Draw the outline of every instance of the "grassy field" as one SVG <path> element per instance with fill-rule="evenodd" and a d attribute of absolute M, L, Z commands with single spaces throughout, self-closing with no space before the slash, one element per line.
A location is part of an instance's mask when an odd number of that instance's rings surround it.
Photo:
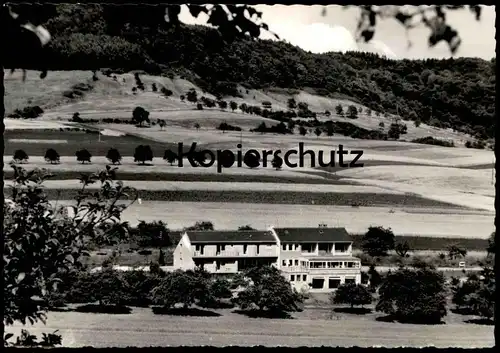
<path fill-rule="evenodd" d="M 122 156 L 133 156 L 135 149 L 138 145 L 150 145 L 155 155 L 163 157 L 163 154 L 166 149 L 172 149 L 177 150 L 177 144 L 161 143 L 155 141 L 151 141 L 138 137 L 129 135 L 121 136 L 102 136 L 100 141 L 97 133 L 89 133 L 82 131 L 62 131 L 58 130 L 26 129 L 20 129 L 18 130 L 6 130 L 4 134 L 5 144 L 5 148 L 4 155 L 12 156 L 15 150 L 22 149 L 30 156 L 44 156 L 47 149 L 53 148 L 62 156 L 74 156 L 76 151 L 83 148 L 87 149 L 93 156 L 105 156 L 107 152 L 110 148 L 117 148 Z M 66 143 L 55 143 L 50 140 L 59 140 L 66 141 Z M 33 140 L 32 144 L 25 140 Z M 15 141 L 21 139 L 24 141 Z"/>
<path fill-rule="evenodd" d="M 141 75 L 147 92 L 132 93 L 135 82 L 132 74 L 117 75 L 116 81 L 99 74 L 99 80 L 93 82 L 91 72 L 50 72 L 46 80 L 40 81 L 38 73 L 28 72 L 28 80 L 23 83 L 18 73 L 6 76 L 7 112 L 30 105 L 40 104 L 46 112 L 35 121 L 6 121 L 6 151 L 3 160 L 8 163 L 15 149 L 23 148 L 31 157 L 25 168 L 43 167 L 56 174 L 56 179 L 66 180 L 78 178 L 78 173 L 95 172 L 109 162 L 103 157 L 110 147 L 118 148 L 124 158 L 117 177 L 124 180 L 164 181 L 276 183 L 281 185 L 270 191 L 271 184 L 255 186 L 244 191 L 231 189 L 225 185 L 223 189 L 198 191 L 169 189 L 152 191 L 152 184 L 142 188 L 143 206 L 135 205 L 123 215 L 134 223 L 138 219 L 155 220 L 168 218 L 169 225 L 179 228 L 199 220 L 201 209 L 204 217 L 215 222 L 217 228 L 232 228 L 249 223 L 258 229 L 266 225 L 284 223 L 290 226 L 316 226 L 319 221 L 333 219 L 334 225 L 345 226 L 351 231 L 364 232 L 369 225 L 392 226 L 397 234 L 440 236 L 467 238 L 486 238 L 493 230 L 493 189 L 489 167 L 494 160 L 492 151 L 461 148 L 448 148 L 397 141 L 357 140 L 338 135 L 333 136 L 257 134 L 246 131 L 223 133 L 214 129 L 222 121 L 248 129 L 268 120 L 253 115 L 213 110 L 194 111 L 194 104 L 180 101 L 180 96 L 191 88 L 200 89 L 186 80 Z M 342 143 L 347 150 L 363 150 L 363 168 L 326 170 L 311 168 L 284 169 L 278 172 L 270 168 L 229 168 L 218 174 L 215 168 L 172 167 L 162 160 L 164 150 L 173 146 L 179 141 L 189 145 L 192 141 L 211 149 L 233 149 L 241 141 L 246 151 L 251 148 L 281 150 L 297 148 L 299 142 L 304 142 L 306 148 L 316 152 L 334 150 Z M 243 98 L 225 97 L 240 103 L 259 105 L 266 100 L 272 102 L 274 109 L 285 109 L 288 98 L 308 103 L 311 110 L 318 112 L 318 120 L 326 119 L 321 113 L 327 110 L 334 112 L 336 104 L 360 106 L 342 97 L 332 98 L 319 97 L 307 91 L 289 92 L 277 89 L 258 91 L 239 88 Z M 131 118 L 133 109 L 139 105 L 151 112 L 150 120 L 165 119 L 168 126 L 162 130 L 157 126 L 142 129 L 128 124 L 102 124 L 92 127 L 114 131 L 118 136 L 103 135 L 99 144 L 97 135 L 57 130 L 76 112 L 83 118 Z M 423 124 L 418 128 L 407 121 L 408 134 L 401 136 L 407 140 L 427 136 L 454 141 L 459 147 L 471 137 L 448 130 L 431 128 Z M 131 155 L 138 144 L 152 145 L 155 157 L 151 165 L 140 166 L 133 162 Z M 388 128 L 392 118 L 371 116 L 361 113 L 358 119 L 348 121 L 365 128 L 378 129 L 380 121 Z M 80 100 L 68 100 L 62 93 L 77 83 L 93 85 Z M 328 188 L 318 184 L 359 185 L 359 190 L 344 194 L 323 192 Z M 48 147 L 55 147 L 62 157 L 59 165 L 48 165 L 41 157 Z M 78 164 L 73 154 L 80 148 L 88 148 L 93 155 L 91 166 Z M 173 96 L 165 98 L 158 92 L 151 92 L 151 83 L 173 90 Z M 291 183 L 315 185 L 307 188 L 308 193 L 292 190 Z M 363 199 L 369 205 L 384 205 L 388 207 L 350 207 Z M 464 207 L 486 210 L 481 213 L 462 213 Z M 62 199 L 72 197 L 70 189 L 64 189 L 58 198 Z M 360 193 L 367 186 L 378 188 L 375 193 Z M 67 143 L 50 144 L 47 140 L 66 140 Z M 344 119 L 333 114 L 331 119 L 340 121 Z M 3 170 L 11 174 L 11 169 L 7 164 Z M 193 123 L 200 123 L 201 129 L 195 129 Z M 44 125 L 53 131 L 41 131 Z M 349 207 L 329 206 L 325 205 L 345 205 Z M 50 188 L 51 198 L 56 196 Z"/>
<path fill-rule="evenodd" d="M 445 319 L 447 324 L 434 326 L 391 323 L 377 321 L 376 318 L 384 315 L 376 313 L 361 315 L 338 313 L 325 309 L 307 309 L 300 313 L 294 314 L 295 320 L 273 319 L 254 319 L 235 313 L 230 309 L 217 310 L 218 317 L 187 317 L 155 315 L 147 308 L 134 308 L 132 313 L 127 315 L 92 314 L 69 312 L 49 312 L 46 327 L 42 324 L 26 327 L 33 334 L 41 335 L 41 332 L 51 332 L 58 329 L 63 338 L 63 346 L 80 347 L 86 345 L 97 347 L 105 347 L 191 345 L 225 346 L 229 345 L 244 346 L 260 345 L 265 346 L 348 346 L 420 347 L 432 345 L 439 347 L 463 347 L 474 348 L 494 346 L 493 326 L 464 323 L 469 318 L 451 313 Z M 6 332 L 19 334 L 22 326 L 6 327 Z"/>
<path fill-rule="evenodd" d="M 391 227 L 395 234 L 402 235 L 424 236 L 458 238 L 474 238 L 487 239 L 494 229 L 494 213 L 477 212 L 465 210 L 447 209 L 392 207 L 393 213 L 386 207 L 368 207 L 301 205 L 251 203 L 195 202 L 149 201 L 143 201 L 141 205 L 135 203 L 123 212 L 122 219 L 129 222 L 133 225 L 142 220 L 147 221 L 162 220 L 167 223 L 170 229 L 180 229 L 193 225 L 196 221 L 205 220 L 213 222 L 216 229 L 236 229 L 240 226 L 247 224 L 257 229 L 265 229 L 271 225 L 293 227 L 316 227 L 320 223 L 325 223 L 333 227 L 345 227 L 351 233 L 366 233 L 368 226 L 378 226 Z M 73 204 L 69 201 L 59 201 L 58 205 Z"/>
<path fill-rule="evenodd" d="M 351 206 L 379 206 L 394 207 L 443 207 L 454 208 L 454 205 L 410 195 L 388 194 L 364 192 L 336 193 L 338 192 L 308 192 L 286 191 L 263 191 L 259 190 L 237 191 L 221 189 L 217 190 L 162 190 L 138 189 L 140 197 L 143 201 L 198 202 L 239 203 L 277 205 L 312 205 Z M 45 192 L 51 200 L 65 200 L 74 199 L 78 193 L 78 189 L 59 188 L 61 189 L 46 189 Z"/>

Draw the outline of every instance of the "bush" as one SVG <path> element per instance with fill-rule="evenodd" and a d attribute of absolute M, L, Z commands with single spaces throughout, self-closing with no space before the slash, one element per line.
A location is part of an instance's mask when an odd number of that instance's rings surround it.
<path fill-rule="evenodd" d="M 394 319 L 402 322 L 425 323 L 439 323 L 443 317 L 447 315 L 446 302 L 446 295 L 445 280 L 442 274 L 435 270 L 430 268 L 409 269 L 401 268 L 394 272 L 388 273 L 379 290 L 379 294 L 380 298 L 376 306 L 376 310 L 383 312 L 389 315 Z"/>
<path fill-rule="evenodd" d="M 378 226 L 380 227 L 369 227 L 367 233 L 363 236 L 362 243 L 362 247 L 363 251 L 371 256 L 387 256 L 387 252 L 394 249 L 395 245 L 395 238 L 394 234 L 390 228 L 385 228 Z"/>
<path fill-rule="evenodd" d="M 454 147 L 454 145 L 453 141 L 447 141 L 438 139 L 431 136 L 426 136 L 428 137 L 418 138 L 413 140 L 410 142 L 416 143 L 434 145 L 448 147 Z"/>
<path fill-rule="evenodd" d="M 359 305 L 363 306 L 366 305 L 371 304 L 373 299 L 371 294 L 365 286 L 361 284 L 344 284 L 339 286 L 335 292 L 333 292 L 330 298 L 332 304 L 348 304 L 352 307 Z"/>
<path fill-rule="evenodd" d="M 223 132 L 228 131 L 241 131 L 243 130 L 239 127 L 230 125 L 224 122 L 217 127 L 218 130 L 222 130 Z"/>
<path fill-rule="evenodd" d="M 27 153 L 23 150 L 19 149 L 15 151 L 13 157 L 14 162 L 19 163 L 23 163 L 28 161 L 29 157 Z"/>

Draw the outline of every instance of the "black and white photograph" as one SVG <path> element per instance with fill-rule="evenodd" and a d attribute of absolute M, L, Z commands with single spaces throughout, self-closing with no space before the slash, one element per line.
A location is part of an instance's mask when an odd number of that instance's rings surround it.
<path fill-rule="evenodd" d="M 495 346 L 495 241 L 496 21 L 495 5 L 287 5 L 281 4 L 13 3 L 1 4 L 0 88 L 3 141 L 3 335 L 4 347 L 175 347 L 188 346 L 490 348 Z"/>

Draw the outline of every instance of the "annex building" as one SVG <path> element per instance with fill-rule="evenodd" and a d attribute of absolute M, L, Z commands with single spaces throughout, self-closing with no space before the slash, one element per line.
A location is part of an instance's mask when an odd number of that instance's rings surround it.
<path fill-rule="evenodd" d="M 257 264 L 265 264 L 277 267 L 297 290 L 308 290 L 312 292 L 331 291 L 337 288 L 340 284 L 352 282 L 357 284 L 361 283 L 361 260 L 352 256 L 352 240 L 345 228 L 332 228 L 324 225 L 314 228 L 277 228 L 271 227 L 267 230 L 235 231 L 184 231 L 174 253 L 174 268 L 183 270 L 192 269 L 198 266 L 203 266 L 209 273 L 224 274 L 235 274 Z"/>

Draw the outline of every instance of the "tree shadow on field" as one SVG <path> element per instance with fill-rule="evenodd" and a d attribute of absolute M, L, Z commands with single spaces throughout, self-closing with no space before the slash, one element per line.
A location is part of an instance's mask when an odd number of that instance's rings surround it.
<path fill-rule="evenodd" d="M 154 314 L 159 315 L 185 316 L 206 317 L 218 317 L 222 315 L 213 311 L 196 308 L 171 308 L 159 306 L 156 306 L 151 308 Z"/>
<path fill-rule="evenodd" d="M 108 314 L 129 314 L 132 312 L 132 308 L 122 305 L 109 305 L 89 304 L 79 306 L 71 311 L 85 313 Z"/>
<path fill-rule="evenodd" d="M 472 319 L 466 320 L 463 322 L 470 324 L 485 325 L 490 326 L 495 325 L 495 324 L 494 320 L 490 319 L 481 318 L 479 319 Z"/>
<path fill-rule="evenodd" d="M 333 311 L 337 313 L 353 314 L 358 315 L 365 315 L 371 313 L 372 313 L 372 309 L 368 308 L 356 307 L 350 308 L 352 307 L 342 307 L 338 308 L 334 308 Z"/>
<path fill-rule="evenodd" d="M 406 324 L 432 325 L 442 325 L 446 323 L 440 319 L 433 319 L 416 317 L 410 318 L 401 317 L 394 315 L 388 315 L 384 316 L 378 317 L 375 320 L 379 322 L 397 323 Z"/>
<path fill-rule="evenodd" d="M 252 318 L 258 318 L 279 319 L 294 319 L 289 313 L 280 311 L 274 311 L 262 310 L 254 309 L 252 310 L 234 310 L 233 313 L 235 313 L 243 315 Z"/>

